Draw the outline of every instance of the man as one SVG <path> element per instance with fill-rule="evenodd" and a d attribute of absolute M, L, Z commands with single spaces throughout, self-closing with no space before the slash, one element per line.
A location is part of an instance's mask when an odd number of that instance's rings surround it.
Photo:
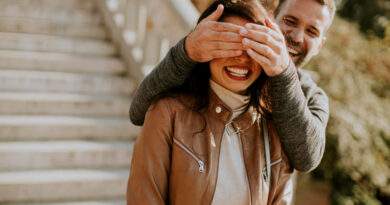
<path fill-rule="evenodd" d="M 190 34 L 171 49 L 165 58 L 142 83 L 135 94 L 130 110 L 130 117 L 132 122 L 137 125 L 142 125 L 144 117 L 153 97 L 170 88 L 181 85 L 198 62 L 206 62 L 216 58 L 239 56 L 244 52 L 262 64 L 264 72 L 270 77 L 271 93 L 272 115 L 283 146 L 293 167 L 300 171 L 312 171 L 320 162 L 325 148 L 325 130 L 329 114 L 328 99 L 325 93 L 313 82 L 308 74 L 294 67 L 300 67 L 318 53 L 326 39 L 325 35 L 334 17 L 335 7 L 333 0 L 281 0 L 275 12 L 276 25 L 268 19 L 265 25 L 248 24 L 244 28 L 226 23 L 216 22 L 223 13 L 223 7 L 219 7 L 215 12 L 201 22 L 197 26 Z"/>

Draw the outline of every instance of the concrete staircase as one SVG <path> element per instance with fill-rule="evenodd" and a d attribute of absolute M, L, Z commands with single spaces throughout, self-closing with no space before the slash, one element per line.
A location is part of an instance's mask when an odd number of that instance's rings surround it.
<path fill-rule="evenodd" d="M 139 129 L 131 125 L 128 119 L 128 110 L 130 103 L 130 97 L 135 88 L 135 83 L 127 76 L 124 64 L 117 56 L 117 50 L 109 40 L 102 17 L 96 9 L 96 2 L 92 0 L 0 0 L 0 204 L 19 205 L 47 204 L 56 205 L 125 205 L 125 194 L 134 139 Z"/>

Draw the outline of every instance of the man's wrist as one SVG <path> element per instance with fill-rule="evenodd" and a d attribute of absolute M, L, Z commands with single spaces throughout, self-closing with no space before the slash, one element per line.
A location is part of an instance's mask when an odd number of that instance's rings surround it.
<path fill-rule="evenodd" d="M 292 63 L 290 58 L 289 61 L 284 64 L 288 64 L 285 66 L 281 65 L 280 68 L 273 68 L 273 70 L 270 70 L 272 71 L 266 74 L 270 77 L 275 77 L 280 75 L 287 70 L 291 63 Z"/>
<path fill-rule="evenodd" d="M 191 59 L 186 50 L 186 44 L 187 36 L 183 38 L 177 43 L 177 51 L 175 52 L 178 57 L 176 60 L 181 60 L 179 64 L 184 65 L 191 66 L 195 66 L 198 62 L 195 61 Z"/>
<path fill-rule="evenodd" d="M 285 69 L 280 73 L 279 74 L 274 76 L 270 76 L 270 81 L 271 85 L 288 84 L 292 81 L 297 73 L 294 63 L 290 60 L 288 65 L 286 69 Z"/>
<path fill-rule="evenodd" d="M 189 47 L 189 36 L 190 34 L 184 37 L 183 45 L 184 53 L 185 53 L 187 58 L 192 61 L 194 62 L 198 62 L 193 58 L 193 55 L 192 57 L 190 53 L 191 49 Z"/>

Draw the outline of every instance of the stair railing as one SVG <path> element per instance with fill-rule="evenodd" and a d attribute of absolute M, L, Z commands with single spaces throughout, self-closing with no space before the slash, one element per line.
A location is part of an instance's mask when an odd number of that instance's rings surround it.
<path fill-rule="evenodd" d="M 139 82 L 153 69 L 166 54 L 171 46 L 175 45 L 177 41 L 184 37 L 195 25 L 199 14 L 190 0 L 99 0 L 98 8 L 104 16 L 104 20 L 106 25 L 110 31 L 110 37 L 119 49 L 120 53 L 128 68 L 130 76 Z"/>

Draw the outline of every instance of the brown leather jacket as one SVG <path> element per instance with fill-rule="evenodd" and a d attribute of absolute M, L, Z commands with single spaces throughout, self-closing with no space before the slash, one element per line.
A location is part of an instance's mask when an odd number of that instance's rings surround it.
<path fill-rule="evenodd" d="M 225 104 L 211 91 L 209 108 L 198 113 L 191 110 L 183 104 L 190 104 L 191 100 L 187 97 L 173 98 L 166 98 L 159 101 L 149 109 L 139 137 L 135 143 L 127 192 L 127 204 L 147 205 L 151 204 L 206 205 L 211 204 L 216 186 L 221 140 L 225 127 L 232 114 L 231 109 Z M 272 121 L 268 119 L 269 141 L 272 166 L 270 188 L 266 181 L 265 166 L 264 142 L 262 134 L 260 114 L 251 106 L 247 111 L 239 116 L 234 120 L 233 125 L 240 134 L 242 142 L 244 161 L 248 177 L 251 205 L 289 204 L 292 197 L 292 188 L 291 177 L 292 169 L 285 154 L 282 150 L 281 144 Z"/>

